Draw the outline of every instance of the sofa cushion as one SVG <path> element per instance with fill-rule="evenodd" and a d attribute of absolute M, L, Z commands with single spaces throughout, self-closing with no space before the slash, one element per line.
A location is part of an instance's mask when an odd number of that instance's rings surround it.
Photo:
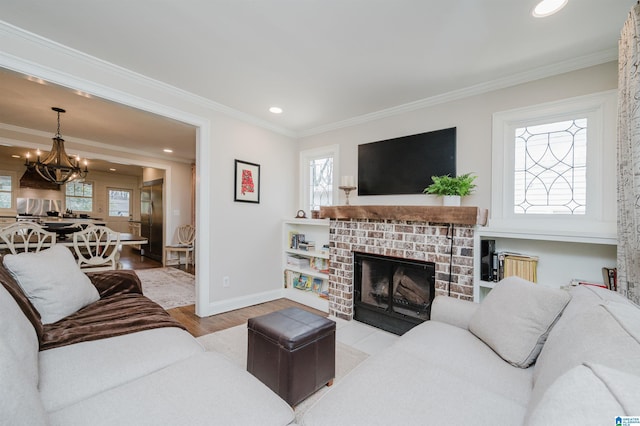
<path fill-rule="evenodd" d="M 149 330 L 110 338 L 74 344 L 40 352 L 39 362 L 41 367 L 40 390 L 43 403 L 47 411 L 56 410 L 139 378 L 203 351 L 201 346 L 187 331 L 170 327 Z M 192 384 L 185 382 L 185 387 Z"/>
<path fill-rule="evenodd" d="M 60 245 L 55 245 L 51 248 L 35 253 L 22 253 L 14 255 L 5 255 L 3 260 L 4 264 L 14 277 L 26 295 L 41 315 L 43 324 L 53 323 L 98 300 L 100 295 L 89 279 L 80 269 L 69 249 Z"/>
<path fill-rule="evenodd" d="M 518 277 L 512 276 L 500 281 L 490 293 L 485 298 L 471 319 L 469 330 L 489 346 L 506 361 L 517 367 L 525 368 L 534 363 L 546 339 L 549 332 L 561 314 L 571 297 L 566 291 L 533 283 Z"/>
<path fill-rule="evenodd" d="M 364 361 L 339 382 L 305 413 L 300 424 L 307 426 L 350 425 L 426 425 L 467 424 L 471 425 L 522 424 L 532 386 L 532 369 L 517 368 L 505 362 L 485 344 L 467 330 L 437 321 L 427 321 L 406 333 L 390 347 Z"/>
<path fill-rule="evenodd" d="M 614 423 L 614 419 L 618 416 L 636 416 L 640 411 L 640 377 L 612 369 L 596 364 L 584 364 L 573 368 L 557 379 L 545 393 L 540 402 L 527 419 L 526 426 L 546 426 L 552 424 L 558 424 L 567 425 L 572 424 L 600 426 Z"/>
<path fill-rule="evenodd" d="M 569 370 L 586 362 L 599 364 L 640 377 L 640 309 L 632 304 L 607 301 L 601 304 L 592 306 L 581 313 L 577 313 L 561 327 L 553 329 L 538 359 L 534 372 L 534 386 L 529 410 L 534 409 L 552 383 Z"/>
<path fill-rule="evenodd" d="M 0 381 L 2 385 L 0 393 L 0 425 L 27 425 L 31 426 L 48 425 L 47 418 L 38 391 L 37 386 L 25 371 L 24 364 L 9 348 L 9 343 L 0 338 Z"/>
<path fill-rule="evenodd" d="M 407 348 L 405 339 L 415 328 L 406 334 L 389 348 L 365 360 L 321 397 L 313 406 L 306 411 L 299 424 L 306 426 L 352 425 L 456 425 L 493 426 L 498 424 L 515 425 L 523 423 L 531 382 L 528 370 L 516 368 L 504 362 L 490 349 L 469 332 L 454 326 L 428 321 L 424 330 L 427 334 L 413 335 L 416 339 Z M 427 337 L 430 348 L 417 351 L 419 337 Z M 462 369 L 456 368 L 462 358 L 467 364 Z M 481 360 L 477 364 L 473 364 L 476 353 Z M 426 361 L 425 357 L 438 361 L 434 363 Z M 464 347 L 468 352 L 455 352 Z M 486 380 L 493 373 L 497 378 Z M 448 355 L 457 354 L 449 360 Z"/>
<path fill-rule="evenodd" d="M 524 406 L 528 404 L 531 392 L 533 368 L 524 369 L 515 367 L 505 361 L 483 342 L 467 330 L 437 321 L 427 321 L 404 334 L 389 351 L 401 351 L 414 357 L 417 365 L 429 366 L 443 372 L 458 376 L 475 385 L 484 388 L 486 392 L 497 395 Z M 393 370 L 402 372 L 401 376 L 413 374 L 411 368 L 402 368 L 394 364 Z"/>
<path fill-rule="evenodd" d="M 280 426 L 288 425 L 294 418 L 292 409 L 281 399 L 257 379 L 219 354 L 206 352 L 196 355 L 128 383 L 49 414 L 51 425 L 78 426 L 90 425 L 95 426 L 129 425 L 144 426 L 180 425 L 201 426 L 207 425 Z"/>
<path fill-rule="evenodd" d="M 30 384 L 37 386 L 39 379 L 38 352 L 38 338 L 32 325 L 25 316 L 15 300 L 3 286 L 0 286 L 0 345 L 13 354 L 16 359 L 20 360 L 21 367 Z"/>

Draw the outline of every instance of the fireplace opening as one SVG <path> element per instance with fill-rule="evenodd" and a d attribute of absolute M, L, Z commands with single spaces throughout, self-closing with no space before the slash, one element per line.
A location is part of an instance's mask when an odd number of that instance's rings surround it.
<path fill-rule="evenodd" d="M 401 335 L 412 328 L 430 318 L 431 304 L 435 295 L 435 263 L 354 252 L 354 319 L 396 334 Z"/>

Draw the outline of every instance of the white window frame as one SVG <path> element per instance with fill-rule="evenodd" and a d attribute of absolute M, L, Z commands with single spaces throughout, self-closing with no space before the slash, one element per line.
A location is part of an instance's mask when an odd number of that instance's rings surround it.
<path fill-rule="evenodd" d="M 599 236 L 609 238 L 616 235 L 616 129 L 617 91 L 612 90 L 518 109 L 495 113 L 493 119 L 492 164 L 492 208 L 490 214 L 490 228 L 497 229 L 538 234 Z M 586 180 L 587 190 L 586 211 L 584 215 L 514 214 L 514 162 L 515 150 L 514 133 L 517 128 L 583 117 L 587 117 L 587 173 Z"/>
<path fill-rule="evenodd" d="M 95 210 L 95 205 L 96 199 L 95 195 L 96 187 L 95 182 L 91 181 L 83 181 L 85 182 L 80 182 L 78 183 L 89 184 L 92 186 L 91 206 L 91 210 L 76 210 L 80 212 L 91 213 Z M 64 192 L 65 206 L 67 208 L 71 208 L 67 206 L 67 198 L 69 197 L 66 193 L 66 186 L 67 184 L 65 184 Z M 73 196 L 73 198 L 90 198 L 88 197 L 83 197 Z M 69 182 L 68 184 L 71 183 L 76 183 L 74 182 Z"/>
<path fill-rule="evenodd" d="M 133 204 L 133 191 L 131 188 L 115 187 L 106 187 L 107 201 L 107 217 L 112 218 L 125 218 L 128 220 L 132 216 Z M 111 200 L 110 195 L 110 191 L 121 191 L 129 193 L 129 213 L 125 216 L 112 216 L 110 206 Z"/>
<path fill-rule="evenodd" d="M 308 163 L 313 159 L 320 158 L 333 157 L 333 179 L 332 198 L 335 204 L 339 199 L 339 191 L 338 187 L 339 177 L 339 144 L 321 147 L 300 151 L 299 168 L 299 179 L 300 183 L 299 202 L 299 208 L 305 211 L 308 217 L 312 216 L 309 211 L 310 203 L 310 194 L 309 190 L 310 186 L 309 168 Z"/>
<path fill-rule="evenodd" d="M 11 176 L 11 203 L 10 207 L 6 208 L 0 208 L 0 213 L 9 213 L 14 215 L 17 208 L 16 203 L 16 197 L 18 186 L 18 179 L 16 171 L 0 170 L 0 176 Z"/>

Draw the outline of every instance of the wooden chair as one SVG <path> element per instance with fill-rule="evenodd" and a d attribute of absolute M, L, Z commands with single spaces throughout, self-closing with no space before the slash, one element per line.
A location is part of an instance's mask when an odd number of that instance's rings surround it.
<path fill-rule="evenodd" d="M 105 226 L 90 225 L 80 231 L 73 233 L 73 240 L 74 250 L 80 267 L 84 272 L 97 271 L 114 270 L 122 268 L 119 263 L 120 237 L 120 233 L 116 232 Z"/>
<path fill-rule="evenodd" d="M 56 243 L 56 234 L 45 230 L 38 224 L 34 222 L 28 222 L 24 221 L 14 223 L 0 230 L 0 240 L 4 246 L 13 254 L 17 254 L 21 252 L 38 252 L 46 248 L 50 247 Z"/>
<path fill-rule="evenodd" d="M 173 245 L 167 245 L 165 248 L 165 260 L 164 265 L 167 266 L 169 259 L 169 254 L 175 251 L 178 255 L 178 265 L 180 265 L 180 253 L 185 253 L 185 265 L 195 265 L 194 254 L 195 227 L 188 224 L 179 227 L 177 231 L 177 244 Z"/>

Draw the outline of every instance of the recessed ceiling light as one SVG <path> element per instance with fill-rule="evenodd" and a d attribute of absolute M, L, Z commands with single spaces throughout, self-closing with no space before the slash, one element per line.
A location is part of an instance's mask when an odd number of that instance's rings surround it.
<path fill-rule="evenodd" d="M 283 109 L 279 107 L 275 106 L 273 106 L 269 108 L 269 110 L 270 112 L 276 114 L 281 114 L 283 111 Z"/>
<path fill-rule="evenodd" d="M 14 154 L 10 156 L 13 158 L 21 158 L 21 156 L 19 155 Z"/>
<path fill-rule="evenodd" d="M 174 150 L 170 149 L 167 148 L 163 150 L 165 153 L 173 153 L 173 151 Z"/>
<path fill-rule="evenodd" d="M 540 18 L 549 16 L 557 12 L 563 8 L 567 4 L 568 0 L 543 0 L 537 4 L 532 13 L 534 17 Z"/>

